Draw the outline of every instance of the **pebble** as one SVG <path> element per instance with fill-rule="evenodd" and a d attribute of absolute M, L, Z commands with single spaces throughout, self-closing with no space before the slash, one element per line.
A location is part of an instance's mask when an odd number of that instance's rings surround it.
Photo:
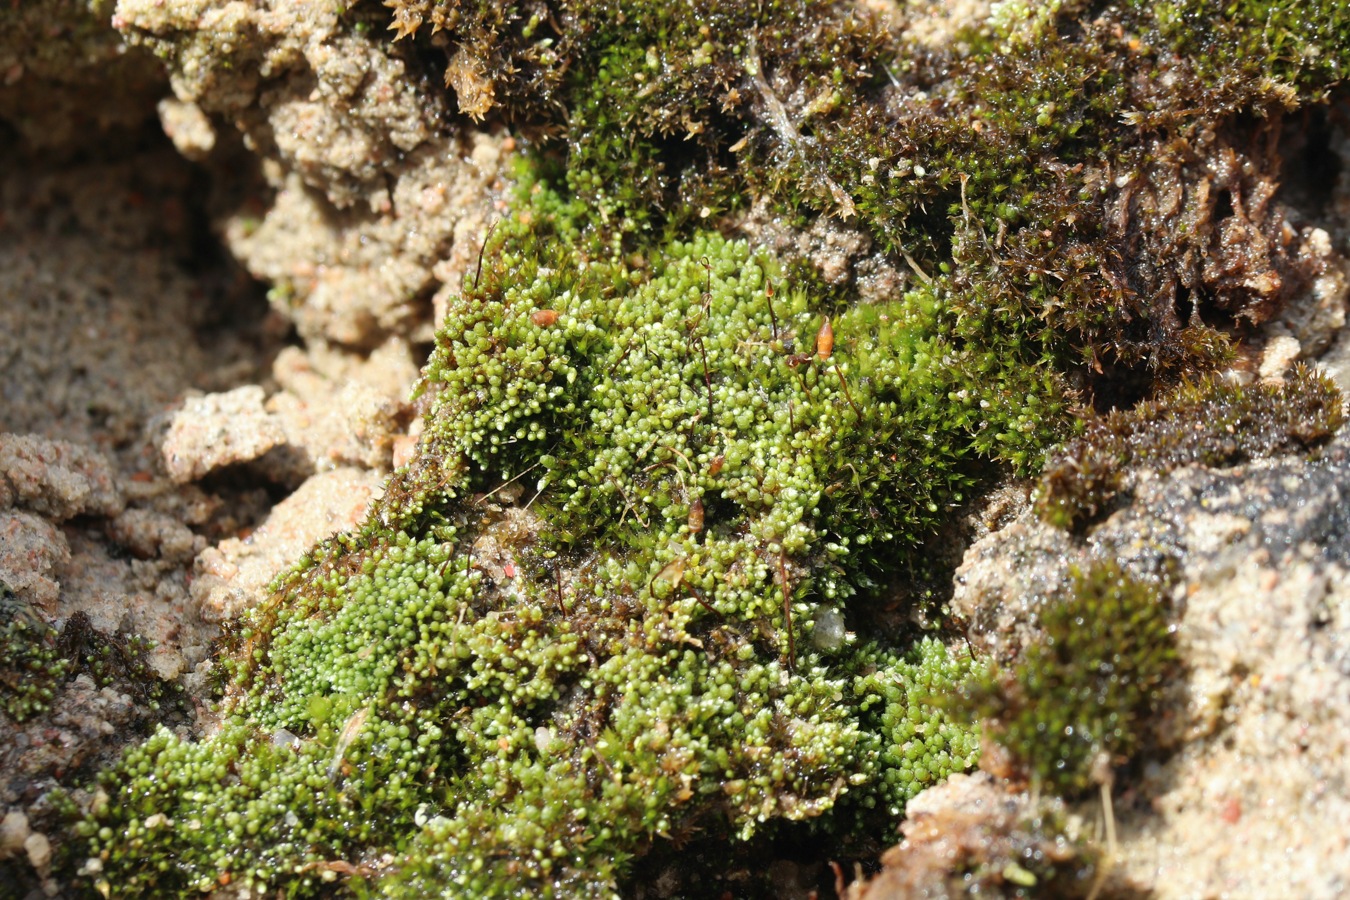
<path fill-rule="evenodd" d="M 22 811 L 12 810 L 6 814 L 0 822 L 0 858 L 5 858 L 13 855 L 23 848 L 30 834 L 30 828 L 27 817 Z"/>
<path fill-rule="evenodd" d="M 52 856 L 52 848 L 48 839 L 43 833 L 31 833 L 24 842 L 24 848 L 33 867 L 40 872 L 45 873 L 50 864 Z"/>

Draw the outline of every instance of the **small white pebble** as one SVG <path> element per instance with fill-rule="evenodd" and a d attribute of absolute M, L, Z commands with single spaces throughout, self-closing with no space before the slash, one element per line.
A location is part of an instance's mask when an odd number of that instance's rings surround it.
<path fill-rule="evenodd" d="M 33 867 L 40 872 L 45 872 L 51 861 L 51 846 L 47 837 L 41 833 L 31 833 L 24 842 L 24 848 Z"/>
<path fill-rule="evenodd" d="M 550 728 L 543 726 L 539 726 L 536 730 L 534 735 L 536 748 L 540 754 L 544 754 L 553 739 L 553 733 Z"/>
<path fill-rule="evenodd" d="M 16 853 L 24 847 L 26 841 L 30 834 L 30 828 L 26 815 L 22 812 L 15 809 L 6 814 L 0 822 L 0 858 L 7 857 Z"/>

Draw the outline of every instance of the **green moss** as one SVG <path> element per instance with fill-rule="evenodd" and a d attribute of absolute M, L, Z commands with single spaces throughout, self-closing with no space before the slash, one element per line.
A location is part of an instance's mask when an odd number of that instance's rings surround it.
<path fill-rule="evenodd" d="M 110 635 L 97 631 L 83 611 L 69 617 L 59 633 L 0 581 L 0 706 L 18 723 L 47 711 L 53 698 L 65 683 L 79 674 L 89 674 L 100 687 L 116 685 L 158 712 L 160 701 L 180 694 L 178 687 L 161 679 L 147 661 L 148 642 L 141 637 L 120 632 Z"/>
<path fill-rule="evenodd" d="M 1226 10 L 1154 4 L 1105 9 L 1091 19 L 1075 4 L 1027 5 L 1024 19 L 1004 4 L 1002 25 L 972 35 L 947 52 L 901 52 L 896 86 L 866 95 L 817 124 L 807 152 L 767 139 L 752 146 L 765 189 L 787 182 L 799 203 L 834 212 L 854 210 L 880 241 L 951 292 L 963 335 L 988 346 L 1013 333 L 1005 351 L 1082 367 L 1082 376 L 1111 402 L 1149 384 L 1172 383 L 1182 371 L 1212 367 L 1228 358 L 1227 336 L 1249 322 L 1262 322 L 1289 297 L 1309 284 L 1314 271 L 1278 238 L 1287 223 L 1267 201 L 1282 176 L 1276 146 L 1283 114 L 1320 98 L 1343 74 L 1350 20 L 1343 5 L 1306 24 L 1275 17 L 1287 27 L 1287 44 L 1324 47 L 1329 58 L 1306 70 L 1298 88 L 1281 79 L 1283 64 L 1248 52 L 1245 24 L 1256 13 L 1240 4 Z M 815 189 L 824 174 L 849 193 L 844 205 Z M 1182 20 L 1196 27 L 1170 41 L 1160 35 Z M 1318 39 L 1337 28 L 1338 40 Z"/>
<path fill-rule="evenodd" d="M 1145 741 L 1149 721 L 1157 707 L 1159 691 L 1177 667 L 1177 653 L 1166 605 L 1155 586 L 1133 579 L 1114 562 L 1104 562 L 1075 573 L 1068 595 L 1046 606 L 1040 614 L 1041 639 L 1027 647 L 1015 664 L 985 672 L 971 681 L 961 693 L 949 695 L 948 708 L 985 717 L 992 734 L 1035 779 L 1059 793 L 1075 794 L 1105 779 L 1110 768 L 1126 761 Z"/>
<path fill-rule="evenodd" d="M 122 630 L 107 634 L 95 628 L 86 613 L 78 611 L 67 619 L 56 642 L 57 649 L 70 666 L 70 675 L 88 674 L 99 687 L 115 686 L 129 694 L 154 713 L 161 713 L 161 702 L 174 701 L 174 705 L 181 703 L 183 696 L 180 686 L 160 677 L 151 664 L 148 656 L 153 644 L 142 636 Z M 175 710 L 171 706 L 163 709 L 164 714 Z"/>
<path fill-rule="evenodd" d="M 312 552 L 234 638 L 226 728 L 198 744 L 162 732 L 106 776 L 109 801 L 83 828 L 91 854 L 104 856 L 104 879 L 124 891 L 189 892 L 222 879 L 308 895 L 333 878 L 367 880 L 384 896 L 586 895 L 610 892 L 631 858 L 665 836 L 696 827 L 741 841 L 781 821 L 824 820 L 842 803 L 897 814 L 917 791 L 974 762 L 975 732 L 946 718 L 934 698 L 969 676 L 973 664 L 932 639 L 912 645 L 851 638 L 843 629 L 852 599 L 934 529 L 972 483 L 965 458 L 987 418 L 1020 414 L 945 398 L 967 382 L 947 367 L 932 331 L 936 302 L 924 293 L 840 314 L 829 328 L 768 255 L 710 232 L 652 247 L 639 259 L 577 230 L 584 208 L 535 182 L 527 210 L 497 229 L 478 278 L 452 306 L 423 380 L 430 413 L 416 460 L 395 477 L 366 527 Z M 528 485 L 530 511 L 495 508 L 488 498 L 513 482 Z M 1023 440 L 1015 419 L 987 426 Z"/>
<path fill-rule="evenodd" d="M 505 3 L 450 0 L 393 0 L 393 29 L 400 38 L 425 29 L 446 32 L 452 47 L 445 80 L 455 88 L 461 110 L 479 118 L 494 112 L 528 124 L 549 123 L 568 150 L 568 189 L 592 204 L 607 226 L 626 232 L 662 222 L 666 215 L 706 217 L 740 204 L 742 188 L 730 175 L 737 165 L 732 147 L 749 133 L 765 101 L 751 86 L 746 70 L 758 65 L 774 72 L 805 93 L 822 112 L 844 101 L 854 86 L 881 73 L 866 68 L 881 46 L 881 34 L 850 4 L 820 0 L 776 0 L 754 4 L 715 0 L 673 4 L 652 0 L 559 0 L 552 2 Z"/>
<path fill-rule="evenodd" d="M 1133 8 L 1150 14 L 1159 46 L 1192 56 L 1201 74 L 1211 82 L 1247 80 L 1251 84 L 1246 90 L 1289 92 L 1287 87 L 1307 90 L 1317 97 L 1350 73 L 1350 6 L 1343 0 L 1317 0 L 1308 4 L 1283 0 L 1243 0 L 1226 4 L 1219 16 L 1210 4 L 1198 0 L 1174 0 L 1164 3 L 1130 3 Z"/>
<path fill-rule="evenodd" d="M 702 233 L 635 258 L 586 246 L 566 222 L 540 223 L 503 228 L 483 282 L 452 305 L 426 380 L 436 394 L 434 439 L 443 453 L 505 479 L 529 475 L 557 550 L 594 546 L 635 551 L 669 540 L 666 554 L 651 560 L 649 576 L 681 559 L 689 563 L 681 577 L 720 612 L 754 616 L 782 606 L 774 590 L 757 599 L 739 596 L 722 571 L 800 561 L 808 546 L 828 546 L 820 587 L 828 598 L 846 599 L 870 569 L 874 553 L 921 542 L 970 487 L 970 449 L 1009 457 L 1055 433 L 1056 385 L 987 357 L 985 367 L 952 365 L 953 358 L 973 359 L 941 339 L 942 301 L 926 291 L 846 311 L 831 322 L 832 348 L 823 358 L 816 346 L 825 320 L 782 275 L 774 259 L 714 233 Z M 695 503 L 703 510 L 698 528 L 688 525 Z"/>
<path fill-rule="evenodd" d="M 1306 451 L 1328 440 L 1345 422 L 1344 401 L 1331 378 L 1300 365 L 1279 385 L 1257 384 L 1246 387 L 1216 379 L 1189 380 L 1159 399 L 1088 420 L 1083 434 L 1052 453 L 1040 479 L 1035 509 L 1045 521 L 1068 529 L 1101 513 L 1121 489 L 1129 467 L 1140 466 L 1167 471 L 1185 465 L 1225 466 L 1293 451 Z"/>
<path fill-rule="evenodd" d="M 396 32 L 407 36 L 426 23 L 451 35 L 450 82 L 492 85 L 492 107 L 563 138 L 568 187 L 595 207 L 605 227 L 628 233 L 708 217 L 760 197 L 781 208 L 852 218 L 951 304 L 958 338 L 1034 364 L 1048 359 L 1129 400 L 1194 368 L 1211 368 L 1229 358 L 1227 336 L 1247 322 L 1261 322 L 1316 274 L 1286 241 L 1283 213 L 1268 201 L 1282 175 L 1278 139 L 1285 114 L 1326 100 L 1350 61 L 1350 12 L 1342 0 L 1307 5 L 1257 0 L 1218 6 L 1198 0 L 1125 4 L 1099 9 L 1080 2 L 998 4 L 991 20 L 938 50 L 910 41 L 903 16 L 888 33 L 852 5 L 801 1 L 752 4 L 707 0 L 685 5 L 577 0 L 502 5 L 436 0 L 394 1 Z"/>
<path fill-rule="evenodd" d="M 56 647 L 56 633 L 4 583 L 0 581 L 0 707 L 17 723 L 46 711 L 71 666 Z"/>

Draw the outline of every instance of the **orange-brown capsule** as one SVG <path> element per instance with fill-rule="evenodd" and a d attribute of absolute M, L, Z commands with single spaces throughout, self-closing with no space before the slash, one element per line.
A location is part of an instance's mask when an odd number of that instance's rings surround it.
<path fill-rule="evenodd" d="M 530 317 L 534 325 L 541 327 L 549 327 L 556 323 L 559 317 L 559 313 L 555 310 L 549 309 L 540 309 L 532 313 Z"/>
<path fill-rule="evenodd" d="M 725 463 L 725 456 L 720 454 L 710 462 L 708 469 L 708 474 L 711 476 L 716 476 L 722 469 Z"/>
<path fill-rule="evenodd" d="M 691 504 L 688 515 L 688 528 L 691 533 L 698 533 L 703 529 L 704 521 L 704 508 L 700 498 L 695 498 Z"/>
<path fill-rule="evenodd" d="M 816 348 L 817 356 L 822 360 L 828 360 L 831 356 L 834 344 L 834 335 L 830 321 L 827 315 L 816 337 Z"/>

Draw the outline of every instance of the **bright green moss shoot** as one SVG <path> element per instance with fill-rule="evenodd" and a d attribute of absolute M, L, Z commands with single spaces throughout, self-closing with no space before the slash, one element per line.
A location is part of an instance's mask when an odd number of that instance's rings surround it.
<path fill-rule="evenodd" d="M 124 896 L 187 894 L 227 882 L 304 896 L 366 885 L 384 897 L 612 895 L 629 859 L 666 835 L 693 828 L 740 839 L 782 820 L 825 820 L 843 804 L 897 812 L 915 792 L 973 761 L 975 741 L 928 700 L 969 676 L 970 664 L 931 639 L 906 648 L 848 639 L 841 629 L 876 576 L 893 571 L 969 492 L 974 466 L 993 459 L 1028 470 L 1062 429 L 1067 365 L 1171 373 L 1224 358 L 1223 336 L 1175 312 L 1177 285 L 1213 290 L 1218 309 L 1259 320 L 1276 301 L 1204 281 L 1177 261 L 1205 257 L 1220 194 L 1242 184 L 1201 191 L 1172 219 L 1142 216 L 1147 184 L 1189 177 L 1191 146 L 1208 158 L 1261 143 L 1227 131 L 1239 112 L 1275 112 L 1318 96 L 1342 76 L 1344 7 L 1323 3 L 1310 27 L 1279 4 L 1238 3 L 1210 29 L 1193 28 L 1192 3 L 1132 4 L 1080 22 L 1067 2 L 1020 46 L 1011 32 L 971 35 L 971 50 L 899 52 L 844 4 L 746 4 L 576 3 L 522 6 L 429 1 L 392 4 L 401 35 L 429 20 L 469 53 L 454 64 L 466 97 L 486 84 L 521 117 L 565 122 L 567 187 L 592 206 L 566 202 L 540 183 L 488 246 L 482 275 L 452 307 L 424 381 L 432 405 L 422 446 L 362 529 L 318 548 L 277 587 L 226 660 L 228 717 L 220 731 L 194 744 L 161 731 L 104 777 L 108 798 L 81 827 L 105 890 Z M 1158 605 L 1110 572 L 1085 575 L 1078 597 L 1044 621 L 1056 643 L 1031 652 L 1012 685 L 1028 703 L 990 707 L 1010 742 L 1055 786 L 1082 786 L 1088 760 L 1129 752 L 1135 723 L 1171 651 Z M 836 314 L 825 353 L 822 310 L 764 252 L 688 226 L 758 193 L 803 209 L 854 211 L 895 265 L 916 272 L 908 293 Z M 1230 65 L 1245 22 L 1288 24 L 1293 38 L 1262 33 L 1257 67 Z M 543 524 L 473 499 L 515 477 Z M 1260 157 L 1253 179 L 1273 181 L 1279 166 Z M 1295 270 L 1279 250 L 1255 269 Z M 677 240 L 646 237 L 664 226 L 686 229 Z"/>

